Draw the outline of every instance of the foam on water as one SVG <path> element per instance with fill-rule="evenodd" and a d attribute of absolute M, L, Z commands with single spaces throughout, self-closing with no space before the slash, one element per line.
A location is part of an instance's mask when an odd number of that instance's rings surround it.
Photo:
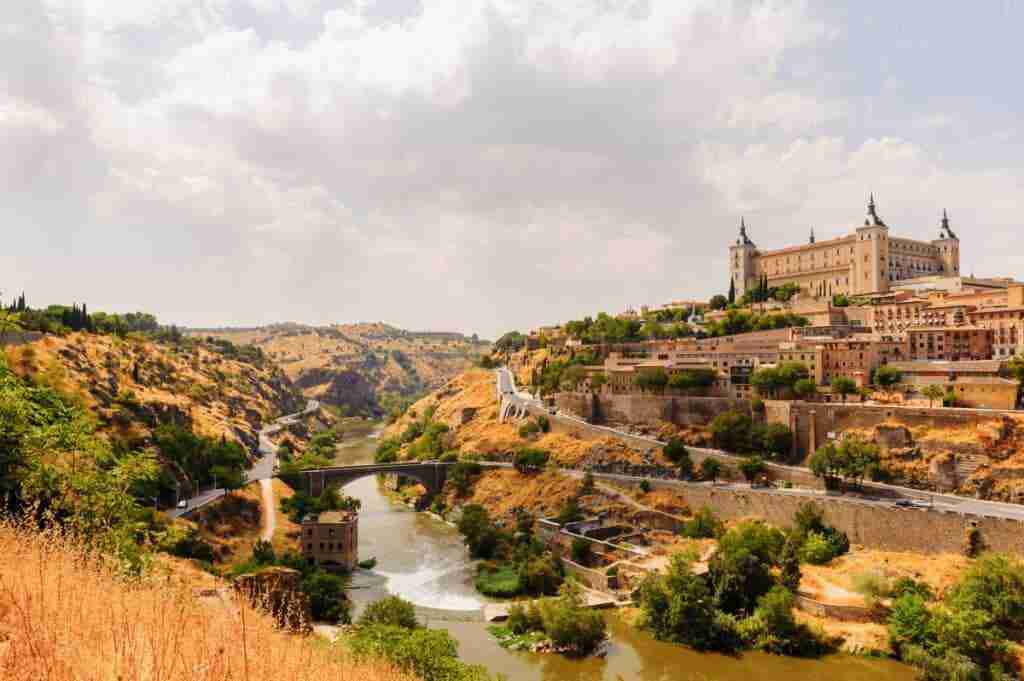
<path fill-rule="evenodd" d="M 437 565 L 422 565 L 413 573 L 399 573 L 380 571 L 375 572 L 387 579 L 385 587 L 389 593 L 400 596 L 419 607 L 430 608 L 441 610 L 479 610 L 483 605 L 483 600 L 464 589 L 459 577 L 464 574 L 466 567 L 463 563 L 445 566 Z M 448 586 L 445 582 L 453 583 Z"/>

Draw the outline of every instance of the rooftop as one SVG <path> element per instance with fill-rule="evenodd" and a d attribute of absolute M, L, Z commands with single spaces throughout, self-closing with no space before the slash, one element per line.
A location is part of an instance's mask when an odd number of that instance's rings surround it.
<path fill-rule="evenodd" d="M 340 524 L 350 522 L 358 517 L 357 513 L 349 511 L 328 511 L 319 514 L 307 517 L 302 524 L 312 523 L 323 524 Z"/>
<path fill-rule="evenodd" d="M 1002 360 L 975 360 L 953 361 L 937 361 L 919 360 L 917 361 L 904 361 L 890 362 L 889 365 L 903 372 L 911 373 L 920 372 L 939 371 L 953 373 L 989 373 L 994 374 L 998 372 L 1002 364 Z"/>

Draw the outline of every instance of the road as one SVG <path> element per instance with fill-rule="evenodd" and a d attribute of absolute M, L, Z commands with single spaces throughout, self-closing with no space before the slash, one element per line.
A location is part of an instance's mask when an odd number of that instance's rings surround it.
<path fill-rule="evenodd" d="M 881 483 L 864 482 L 864 493 L 843 497 L 861 503 L 891 507 L 906 505 L 908 501 L 917 509 L 936 512 L 950 512 L 1024 521 L 1024 505 L 976 499 L 949 494 L 934 493 L 906 487 Z M 497 389 L 510 400 L 518 404 L 541 407 L 543 403 L 528 393 L 517 390 L 512 374 L 507 368 L 503 367 L 496 370 Z M 649 443 L 653 447 L 663 447 L 666 443 L 650 437 L 635 434 L 609 427 L 594 425 L 577 416 L 559 410 L 552 418 L 584 424 L 589 428 L 607 432 L 611 436 L 625 437 Z M 824 497 L 823 491 L 804 488 L 792 488 L 784 490 L 769 489 L 760 491 L 814 497 Z M 742 458 L 720 450 L 706 448 L 690 447 L 692 451 L 730 461 Z M 635 481 L 640 479 L 634 476 L 594 473 L 595 477 L 614 480 Z M 811 472 L 804 467 L 771 463 L 771 468 L 784 469 L 806 475 Z M 651 482 L 656 485 L 672 486 L 694 484 L 684 481 L 650 478 Z M 748 484 L 718 483 L 718 487 L 751 490 Z M 876 496 L 871 495 L 872 490 L 876 492 Z"/>
<path fill-rule="evenodd" d="M 309 400 L 306 407 L 301 411 L 293 414 L 282 416 L 263 428 L 259 433 L 258 440 L 258 457 L 249 470 L 245 471 L 244 477 L 246 483 L 257 481 L 268 480 L 274 477 L 274 468 L 276 460 L 276 449 L 269 436 L 296 422 L 301 418 L 320 409 L 320 403 L 316 400 Z M 222 487 L 203 491 L 188 499 L 186 508 L 175 508 L 165 510 L 168 516 L 175 518 L 185 515 L 225 495 L 226 491 Z M 271 488 L 270 506 L 273 507 L 273 493 Z"/>

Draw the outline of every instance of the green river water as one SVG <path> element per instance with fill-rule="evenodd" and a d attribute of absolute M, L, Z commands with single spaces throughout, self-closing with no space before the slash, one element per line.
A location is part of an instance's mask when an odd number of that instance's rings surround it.
<path fill-rule="evenodd" d="M 353 578 L 352 597 L 358 606 L 392 592 L 413 602 L 429 626 L 447 629 L 458 642 L 461 659 L 486 666 L 491 672 L 503 674 L 511 681 L 677 681 L 790 681 L 797 679 L 833 681 L 913 681 L 914 671 L 893 661 L 835 654 L 819 660 L 805 660 L 755 653 L 731 656 L 694 652 L 686 647 L 659 642 L 644 632 L 623 623 L 613 611 L 608 614 L 611 643 L 606 657 L 577 660 L 556 655 L 505 651 L 493 641 L 480 617 L 480 608 L 486 601 L 472 587 L 472 565 L 456 531 L 444 523 L 392 502 L 382 493 L 377 480 L 371 476 L 347 485 L 344 492 L 362 500 L 359 533 L 361 558 L 377 557 L 377 567 L 370 572 L 360 570 Z M 371 436 L 349 440 L 338 453 L 338 464 L 371 462 L 376 440 Z"/>

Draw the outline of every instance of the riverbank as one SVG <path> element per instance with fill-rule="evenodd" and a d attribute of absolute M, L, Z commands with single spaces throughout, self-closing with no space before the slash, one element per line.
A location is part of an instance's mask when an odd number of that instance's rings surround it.
<path fill-rule="evenodd" d="M 455 528 L 434 515 L 391 502 L 376 478 L 365 478 L 345 486 L 344 493 L 361 499 L 360 530 L 360 558 L 375 556 L 379 562 L 373 570 L 357 570 L 352 579 L 351 595 L 357 614 L 369 602 L 392 593 L 415 603 L 419 620 L 431 628 L 445 629 L 459 642 L 459 656 L 465 662 L 485 665 L 492 673 L 502 673 L 511 681 L 616 681 L 621 678 L 648 681 L 706 681 L 748 681 L 752 678 L 781 681 L 797 678 L 827 678 L 831 681 L 911 681 L 915 676 L 911 669 L 891 660 L 834 654 L 818 660 L 788 658 L 753 652 L 732 656 L 696 652 L 684 646 L 661 642 L 631 624 L 625 614 L 607 610 L 609 642 L 605 657 L 576 659 L 555 655 L 503 649 L 488 631 L 482 613 L 491 601 L 474 592 L 475 569 Z M 336 455 L 340 464 L 371 462 L 378 439 L 344 442 Z"/>

